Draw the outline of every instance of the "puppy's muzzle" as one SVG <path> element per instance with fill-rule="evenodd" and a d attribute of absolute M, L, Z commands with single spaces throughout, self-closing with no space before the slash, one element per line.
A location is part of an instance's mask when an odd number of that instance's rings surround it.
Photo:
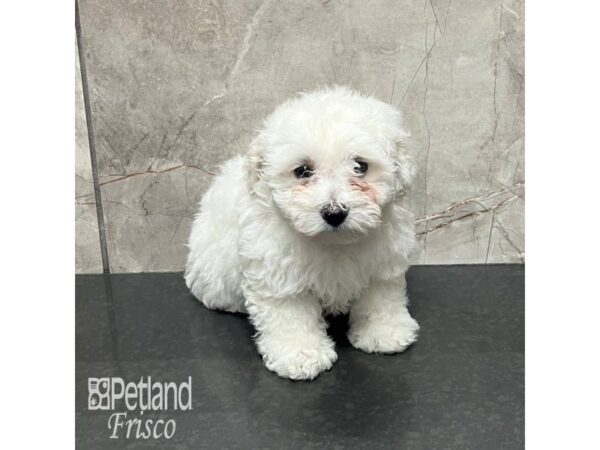
<path fill-rule="evenodd" d="M 348 214 L 348 209 L 343 205 L 339 206 L 330 206 L 324 207 L 321 211 L 321 215 L 324 221 L 328 224 L 334 227 L 337 227 L 342 224 L 345 220 Z"/>

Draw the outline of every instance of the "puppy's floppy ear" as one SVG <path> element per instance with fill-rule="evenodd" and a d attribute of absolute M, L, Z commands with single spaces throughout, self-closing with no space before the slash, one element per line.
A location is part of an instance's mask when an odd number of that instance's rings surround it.
<path fill-rule="evenodd" d="M 395 142 L 396 152 L 394 162 L 395 167 L 396 165 L 396 175 L 399 182 L 398 191 L 404 191 L 412 185 L 416 171 L 411 157 L 409 156 L 408 151 L 407 138 L 411 135 L 406 134 L 404 138 Z"/>
<path fill-rule="evenodd" d="M 263 146 L 258 137 L 251 142 L 246 158 L 246 171 L 248 183 L 251 193 L 257 182 L 261 179 L 264 162 L 263 153 Z"/>
<path fill-rule="evenodd" d="M 415 175 L 415 169 L 408 151 L 410 132 L 405 128 L 403 119 L 399 110 L 388 104 L 388 113 L 384 128 L 386 136 L 393 146 L 392 155 L 394 162 L 398 184 L 397 191 L 404 191 L 411 186 Z"/>

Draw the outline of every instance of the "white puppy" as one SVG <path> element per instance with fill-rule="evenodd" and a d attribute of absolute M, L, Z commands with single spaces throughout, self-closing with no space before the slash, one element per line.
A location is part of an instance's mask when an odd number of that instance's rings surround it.
<path fill-rule="evenodd" d="M 349 90 L 337 87 L 301 95 L 281 105 L 265 122 L 247 154 L 228 161 L 203 198 L 191 232 L 185 278 L 190 291 L 209 308 L 235 312 L 247 312 L 257 331 L 256 344 L 267 368 L 281 376 L 293 379 L 311 379 L 331 367 L 337 358 L 332 339 L 327 334 L 323 313 L 350 313 L 348 339 L 353 346 L 367 352 L 398 353 L 415 341 L 419 327 L 408 311 L 405 278 L 409 255 L 416 245 L 412 215 L 400 206 L 400 201 L 414 174 L 403 145 L 408 133 L 404 130 L 400 112 L 392 106 Z"/>

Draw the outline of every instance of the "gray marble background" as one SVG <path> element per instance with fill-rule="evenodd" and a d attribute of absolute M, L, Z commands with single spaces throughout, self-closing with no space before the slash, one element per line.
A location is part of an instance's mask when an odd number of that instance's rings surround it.
<path fill-rule="evenodd" d="M 408 202 L 417 216 L 417 228 L 422 246 L 417 263 L 434 264 L 524 262 L 524 8 L 522 0 L 359 0 L 289 1 L 257 0 L 79 0 L 80 46 L 87 74 L 88 96 L 94 133 L 91 140 L 97 164 L 110 272 L 182 271 L 186 250 L 184 246 L 197 204 L 221 162 L 245 149 L 264 116 L 295 92 L 335 83 L 349 86 L 401 107 L 412 134 L 412 152 L 420 174 Z M 103 271 L 79 58 L 76 76 L 76 271 L 81 272 Z"/>

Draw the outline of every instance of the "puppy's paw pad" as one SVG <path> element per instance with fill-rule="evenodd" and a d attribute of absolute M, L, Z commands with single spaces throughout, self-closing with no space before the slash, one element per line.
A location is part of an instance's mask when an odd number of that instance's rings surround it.
<path fill-rule="evenodd" d="M 348 338 L 352 345 L 356 348 L 369 353 L 396 353 L 404 351 L 407 347 L 417 340 L 419 328 L 418 323 L 411 317 L 409 316 L 397 321 L 391 321 L 387 323 L 358 323 L 353 325 L 348 334 Z"/>
<path fill-rule="evenodd" d="M 292 351 L 285 355 L 274 359 L 268 357 L 264 357 L 265 364 L 268 369 L 273 371 L 282 377 L 297 380 L 308 380 L 313 379 L 322 372 L 330 369 L 337 359 L 337 353 L 331 348 L 324 347 L 322 348 L 305 348 Z"/>

